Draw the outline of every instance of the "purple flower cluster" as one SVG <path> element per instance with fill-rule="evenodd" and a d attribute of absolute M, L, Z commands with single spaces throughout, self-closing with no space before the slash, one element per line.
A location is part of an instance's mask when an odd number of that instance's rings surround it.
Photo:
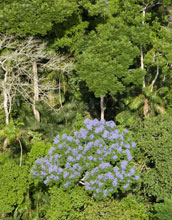
<path fill-rule="evenodd" d="M 32 171 L 32 175 L 41 179 L 47 184 L 54 181 L 59 183 L 66 189 L 80 183 L 81 180 L 85 186 L 85 190 L 93 194 L 94 198 L 103 199 L 115 193 L 118 189 L 127 190 L 131 184 L 139 179 L 136 169 L 132 165 L 132 151 L 136 145 L 131 139 L 128 130 L 124 129 L 121 133 L 113 121 L 95 120 L 86 119 L 84 122 L 85 126 L 80 131 L 76 131 L 70 136 L 64 134 L 60 137 L 58 134 L 54 140 L 54 147 L 52 147 L 46 157 L 37 159 Z"/>

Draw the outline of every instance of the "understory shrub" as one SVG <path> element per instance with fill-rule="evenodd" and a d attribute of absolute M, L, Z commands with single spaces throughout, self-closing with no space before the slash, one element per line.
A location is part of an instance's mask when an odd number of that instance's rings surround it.
<path fill-rule="evenodd" d="M 156 117 L 146 119 L 133 127 L 133 130 L 135 134 L 135 140 L 137 144 L 136 155 L 135 159 L 141 168 L 141 174 L 142 186 L 140 190 L 141 193 L 149 198 L 154 201 L 159 201 L 165 198 L 170 198 L 172 194 L 172 125 L 172 119 L 169 115 L 165 114 L 166 115 L 160 115 Z"/>
<path fill-rule="evenodd" d="M 155 209 L 156 213 L 155 215 L 155 219 L 162 220 L 171 220 L 172 218 L 172 201 L 168 199 L 165 199 L 163 203 L 159 203 L 155 204 Z"/>
<path fill-rule="evenodd" d="M 10 213 L 14 210 L 16 206 L 21 204 L 23 201 L 27 192 L 29 187 L 28 176 L 28 170 L 26 166 L 21 166 L 23 167 L 17 166 L 15 162 L 9 159 L 4 164 L 0 164 L 0 214 L 6 214 Z"/>
<path fill-rule="evenodd" d="M 60 186 L 66 190 L 69 190 L 77 184 L 84 185 L 85 189 L 97 199 L 104 199 L 109 197 L 113 194 L 118 192 L 119 190 L 123 192 L 130 189 L 131 185 L 139 179 L 138 173 L 133 163 L 133 151 L 136 145 L 131 139 L 131 137 L 127 129 L 119 130 L 113 121 L 95 120 L 86 119 L 84 122 L 84 126 L 79 132 L 75 131 L 71 136 L 64 134 L 61 136 L 57 135 L 54 141 L 54 146 L 49 151 L 47 156 L 37 159 L 32 171 L 32 175 L 44 181 L 45 184 L 55 184 Z"/>
<path fill-rule="evenodd" d="M 106 201 L 100 201 L 89 203 L 89 204 L 84 211 L 80 220 L 93 220 L 91 219 L 98 220 L 144 220 L 148 220 L 149 218 L 149 214 L 145 205 L 141 203 L 138 203 L 134 198 L 130 197 L 126 197 L 121 200 L 122 201 L 117 201 L 113 199 L 110 199 Z"/>
<path fill-rule="evenodd" d="M 145 205 L 141 203 L 139 203 L 133 198 L 131 196 L 124 198 L 120 201 L 115 200 L 111 199 L 104 201 L 96 201 L 91 197 L 89 197 L 86 193 L 81 187 L 77 186 L 72 189 L 70 193 L 65 191 L 61 188 L 56 187 L 58 186 L 53 186 L 50 190 L 50 206 L 48 210 L 46 215 L 47 219 L 52 220 L 64 220 L 68 219 L 73 220 L 136 220 L 134 219 L 141 220 L 149 220 L 149 215 L 147 209 Z"/>
<path fill-rule="evenodd" d="M 52 220 L 64 220 L 68 219 L 73 220 L 81 220 L 82 214 L 83 211 L 88 204 L 89 202 L 89 198 L 85 191 L 81 188 L 82 187 L 77 186 L 72 189 L 70 193 L 69 193 L 65 191 L 61 188 L 59 188 L 56 186 L 55 186 L 50 189 L 50 206 L 48 210 L 46 215 L 47 219 Z"/>
<path fill-rule="evenodd" d="M 27 163 L 29 163 L 29 165 L 33 165 L 33 164 L 36 160 L 37 158 L 45 156 L 48 152 L 49 150 L 52 146 L 52 144 L 48 142 L 46 143 L 42 141 L 38 140 L 40 141 L 32 141 L 33 143 L 31 147 L 31 149 L 29 153 L 28 154 Z"/>

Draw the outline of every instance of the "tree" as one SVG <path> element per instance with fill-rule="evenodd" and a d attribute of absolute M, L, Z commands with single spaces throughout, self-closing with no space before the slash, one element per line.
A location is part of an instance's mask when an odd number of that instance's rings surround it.
<path fill-rule="evenodd" d="M 12 34 L 22 35 L 26 35 L 30 34 L 35 35 L 39 34 L 44 35 L 53 28 L 54 25 L 60 23 L 64 22 L 67 18 L 71 16 L 78 11 L 78 6 L 76 0 L 63 0 L 59 1 L 53 0 L 52 1 L 46 0 L 30 0 L 32 1 L 26 0 L 6 0 L 0 2 L 0 6 L 1 10 L 0 15 L 0 32 L 6 32 Z"/>
<path fill-rule="evenodd" d="M 138 48 L 132 44 L 127 36 L 127 28 L 119 18 L 110 23 L 104 25 L 100 25 L 97 29 L 97 33 L 93 31 L 78 45 L 78 49 L 76 53 L 76 57 L 77 61 L 76 68 L 77 73 L 80 75 L 81 79 L 85 81 L 89 89 L 94 92 L 95 96 L 101 98 L 101 119 L 105 118 L 104 117 L 104 112 L 105 108 L 103 104 L 104 97 L 108 94 L 114 95 L 120 93 L 122 93 L 127 85 L 138 82 L 142 77 L 132 71 L 129 67 L 133 64 L 133 60 L 138 54 Z"/>
<path fill-rule="evenodd" d="M 38 38 L 29 37 L 25 39 L 20 39 L 12 35 L 2 34 L 0 37 L 0 47 L 1 55 L 0 59 L 1 73 L 1 82 L 0 87 L 3 94 L 4 109 L 6 117 L 6 124 L 8 124 L 13 102 L 16 97 L 20 95 L 27 103 L 32 105 L 33 110 L 36 120 L 40 121 L 40 116 L 38 111 L 36 107 L 36 103 L 41 99 L 50 107 L 52 108 L 49 102 L 49 92 L 54 91 L 58 92 L 60 98 L 61 96 L 61 85 L 60 85 L 54 81 L 49 81 L 45 73 L 53 71 L 57 74 L 64 72 L 70 72 L 72 68 L 72 61 L 67 62 L 67 56 L 62 56 L 59 54 L 47 49 L 47 42 L 43 41 Z"/>

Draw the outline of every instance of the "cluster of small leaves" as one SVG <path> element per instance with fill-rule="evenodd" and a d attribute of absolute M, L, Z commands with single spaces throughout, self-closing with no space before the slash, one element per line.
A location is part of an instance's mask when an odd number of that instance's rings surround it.
<path fill-rule="evenodd" d="M 8 158 L 8 160 L 4 164 L 0 164 L 0 213 L 7 213 L 5 214 L 12 212 L 15 208 L 16 206 L 22 204 L 23 201 L 25 197 L 25 195 L 28 191 L 29 186 L 28 175 L 28 170 L 26 166 L 24 166 L 20 167 L 13 162 L 13 161 Z"/>
<path fill-rule="evenodd" d="M 165 198 L 170 198 L 172 190 L 172 159 L 171 161 L 172 155 L 172 117 L 167 114 L 163 114 L 165 115 L 160 115 L 156 117 L 148 118 L 142 122 L 137 124 L 133 124 L 133 132 L 135 132 L 135 138 L 137 145 L 137 150 L 135 158 L 139 164 L 142 169 L 141 177 L 142 183 L 142 187 L 138 192 L 150 197 L 148 198 L 153 198 L 159 201 L 163 200 Z"/>
<path fill-rule="evenodd" d="M 94 92 L 94 95 L 97 97 L 108 94 L 114 95 L 118 93 L 123 93 L 125 90 L 127 85 L 131 83 L 135 84 L 137 80 L 137 82 L 143 79 L 141 71 L 139 75 L 139 73 L 129 71 L 129 66 L 133 65 L 133 61 L 139 53 L 139 51 L 137 47 L 133 45 L 129 39 L 127 29 L 129 28 L 122 23 L 120 19 L 117 19 L 110 23 L 103 25 L 99 25 L 96 30 L 91 32 L 84 40 L 79 41 L 78 46 L 76 53 L 76 71 L 79 76 L 85 81 L 90 91 Z"/>
<path fill-rule="evenodd" d="M 63 190 L 63 188 L 55 186 L 54 186 L 50 189 L 49 193 L 50 193 L 49 197 L 50 201 L 50 205 L 48 209 L 46 214 L 46 218 L 50 220 L 64 220 L 68 219 L 73 220 L 81 220 L 85 207 L 88 206 L 89 202 L 89 197 L 87 194 L 81 187 L 77 186 L 72 189 L 71 193 L 69 193 Z"/>
<path fill-rule="evenodd" d="M 47 210 L 46 218 L 50 220 L 64 220 L 68 219 L 73 220 L 88 220 L 92 219 L 97 220 L 112 220 L 116 219 L 121 220 L 131 220 L 135 219 L 140 220 L 149 220 L 149 214 L 145 204 L 139 202 L 131 195 L 122 199 L 120 202 L 112 198 L 104 201 L 96 201 L 86 193 L 83 188 L 77 186 L 72 189 L 70 193 L 65 191 L 60 187 L 54 186 L 49 190 L 49 195 L 50 205 Z"/>
<path fill-rule="evenodd" d="M 37 159 L 31 174 L 37 177 L 43 179 L 45 184 L 47 184 L 55 182 L 60 184 L 67 189 L 72 187 L 77 183 L 85 185 L 85 190 L 92 194 L 96 199 L 103 199 L 108 197 L 117 192 L 119 189 L 123 191 L 129 189 L 131 184 L 139 179 L 137 172 L 132 162 L 132 151 L 136 144 L 131 139 L 127 129 L 120 132 L 119 130 L 113 121 L 95 120 L 86 119 L 84 122 L 86 128 L 81 128 L 79 132 L 75 131 L 72 137 L 64 134 L 60 137 L 58 134 L 54 141 L 55 146 L 50 149 L 47 156 Z"/>
<path fill-rule="evenodd" d="M 54 23 L 58 23 L 62 22 L 76 12 L 78 8 L 75 0 L 64 0 L 58 1 L 38 0 L 34 1 L 24 0 L 17 1 L 13 0 L 0 2 L 1 13 L 0 14 L 1 18 L 0 23 L 0 28 L 1 32 L 16 33 L 14 34 L 24 35 L 31 34 L 33 35 L 38 34 L 45 35 L 49 31 L 50 31 Z"/>
<path fill-rule="evenodd" d="M 169 199 L 165 199 L 163 203 L 156 203 L 155 206 L 155 210 L 156 212 L 155 217 L 160 220 L 171 220 L 172 218 L 172 201 Z"/>
<path fill-rule="evenodd" d="M 108 200 L 104 201 L 99 201 L 95 202 L 94 200 L 89 202 L 91 203 L 86 207 L 80 220 L 88 220 L 92 219 L 97 220 L 124 220 L 135 220 L 133 219 L 142 220 L 147 220 L 152 218 L 149 218 L 149 214 L 145 204 L 139 202 L 132 196 L 128 196 L 119 201 L 112 199 L 112 198 Z"/>

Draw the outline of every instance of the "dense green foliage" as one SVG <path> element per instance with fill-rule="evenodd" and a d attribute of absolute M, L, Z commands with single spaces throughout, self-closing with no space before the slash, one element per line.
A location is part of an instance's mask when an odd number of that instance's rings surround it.
<path fill-rule="evenodd" d="M 172 5 L 171 0 L 70 0 L 0 0 L 0 154 L 0 220 L 39 220 L 58 219 L 99 220 L 171 219 L 172 177 L 172 142 L 172 50 Z M 53 147 L 57 149 L 52 156 L 62 155 L 60 167 L 64 173 L 72 170 L 66 167 L 67 161 L 75 151 L 68 153 L 69 147 L 73 149 L 86 148 L 87 143 L 98 145 L 91 148 L 85 155 L 78 163 L 82 164 L 82 170 L 69 189 L 63 188 L 64 180 L 59 183 L 53 181 L 47 185 L 32 176 L 31 172 L 36 161 L 50 159 Z M 74 137 L 84 127 L 83 122 L 87 117 L 92 121 L 106 118 L 101 123 L 109 121 L 118 125 L 111 131 L 107 129 L 97 133 L 88 126 L 88 132 L 96 135 L 94 140 Z M 108 192 L 107 200 L 102 202 L 95 199 L 95 191 L 100 192 L 96 185 L 96 179 L 102 175 L 106 179 L 100 199 Z M 118 187 L 110 187 L 112 183 L 110 169 L 120 169 L 122 181 L 118 181 Z M 133 143 L 136 142 L 136 148 L 132 149 L 132 160 L 127 160 L 131 155 L 118 152 L 121 145 L 123 151 Z M 103 165 L 110 166 L 104 170 L 99 169 L 101 165 L 99 159 L 101 144 L 95 141 L 103 139 Z M 135 182 L 123 177 L 132 167 L 136 167 Z M 59 134 L 61 144 L 66 144 L 65 148 L 59 149 L 58 143 L 54 144 L 53 139 Z M 108 132 L 112 132 L 118 138 L 110 140 L 106 136 Z M 85 189 L 90 187 L 87 182 L 93 183 L 93 189 L 86 193 Z M 96 168 L 102 171 L 96 175 L 90 175 Z M 120 145 L 114 151 L 110 148 L 116 144 Z M 75 172 L 78 167 L 77 163 L 73 163 Z M 76 143 L 70 142 L 71 138 L 75 138 Z M 53 166 L 59 161 L 55 160 L 51 165 Z M 116 152 L 112 159 L 110 154 Z M 66 137 L 70 140 L 65 140 L 61 137 Z M 124 181 L 130 181 L 124 185 Z M 139 180 L 137 175 L 141 174 Z M 126 135 L 121 135 L 126 131 Z M 46 175 L 49 176 L 49 170 Z"/>
<path fill-rule="evenodd" d="M 89 202 L 89 198 L 87 194 L 79 187 L 75 187 L 71 192 L 71 193 L 63 191 L 63 189 L 62 188 L 58 188 L 54 186 L 54 187 L 50 189 L 50 207 L 48 211 L 47 212 L 47 218 L 51 220 L 62 220 L 69 219 L 73 220 L 77 219 L 81 219 L 82 213 L 82 212 L 88 204 Z"/>
<path fill-rule="evenodd" d="M 28 171 L 27 167 L 24 166 L 20 167 L 13 162 L 12 160 L 8 159 L 8 162 L 1 163 L 0 176 L 0 212 L 5 213 L 9 213 L 13 211 L 15 209 L 16 205 L 20 205 L 23 202 L 29 187 L 29 184 L 27 176 L 28 176 Z"/>
<path fill-rule="evenodd" d="M 165 198 L 164 203 L 159 203 L 155 204 L 155 209 L 156 213 L 155 216 L 157 219 L 164 220 L 168 220 L 172 219 L 172 201 L 168 199 L 166 199 Z"/>
<path fill-rule="evenodd" d="M 105 25 L 99 26 L 96 32 L 91 32 L 88 37 L 81 42 L 78 47 L 78 51 L 79 55 L 76 56 L 77 62 L 76 70 L 81 77 L 81 79 L 85 80 L 90 90 L 94 92 L 96 97 L 108 94 L 115 95 L 120 92 L 121 93 L 125 90 L 125 86 L 131 83 L 137 83 L 142 82 L 143 77 L 141 73 L 139 74 L 128 70 L 129 66 L 133 64 L 133 60 L 139 53 L 139 49 L 132 44 L 127 36 L 127 28 L 125 25 L 121 24 L 119 20 L 117 20 L 112 23 Z"/>
<path fill-rule="evenodd" d="M 100 202 L 96 203 L 95 204 L 93 200 L 88 206 L 84 212 L 85 216 L 82 218 L 80 219 L 84 219 L 84 217 L 88 220 L 93 219 L 97 220 L 102 219 L 108 220 L 111 219 L 118 220 L 116 219 L 123 220 L 130 220 L 134 219 L 143 220 L 147 220 L 149 219 L 149 215 L 147 214 L 147 210 L 145 206 L 143 204 L 139 204 L 134 198 L 130 197 L 126 197 L 119 202 L 119 201 L 110 200 L 105 202 Z"/>
<path fill-rule="evenodd" d="M 135 133 L 137 128 L 137 131 L 135 138 L 136 144 L 137 142 L 138 150 L 136 160 L 140 164 L 142 176 L 142 189 L 144 194 L 157 200 L 162 200 L 165 198 L 171 198 L 172 182 L 172 178 L 171 180 L 172 172 L 171 174 L 172 168 L 172 159 L 171 161 L 172 153 L 172 141 L 171 137 L 172 131 L 171 122 L 172 124 L 172 118 L 167 115 L 163 115 L 165 116 L 160 116 L 148 119 L 143 122 L 139 123 L 134 129 Z"/>
<path fill-rule="evenodd" d="M 143 220 L 147 220 L 149 219 L 146 208 L 143 204 L 139 204 L 134 198 L 130 197 L 125 198 L 120 201 L 116 201 L 112 199 L 106 201 L 100 202 L 96 202 L 91 198 L 86 195 L 82 189 L 78 188 L 74 188 L 70 194 L 65 192 L 60 188 L 53 187 L 50 191 L 50 197 L 51 201 L 50 208 L 47 213 L 48 219 L 55 220 L 71 219 L 88 220 L 94 219 L 97 220 L 102 219 L 107 220 L 111 219 L 118 220 L 116 219 L 123 220 L 130 220 L 134 219 Z M 63 200 L 60 199 L 63 198 Z"/>

